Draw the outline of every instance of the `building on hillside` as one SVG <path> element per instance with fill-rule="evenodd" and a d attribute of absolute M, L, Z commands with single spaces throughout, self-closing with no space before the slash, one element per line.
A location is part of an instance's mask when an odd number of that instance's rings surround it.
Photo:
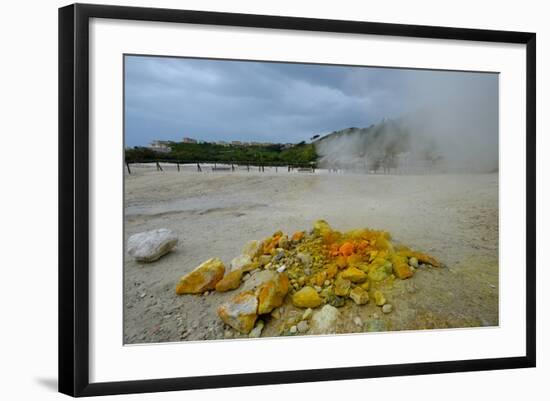
<path fill-rule="evenodd" d="M 169 146 L 170 142 L 166 141 L 155 140 L 150 143 L 149 149 L 159 153 L 168 153 L 173 149 Z"/>
<path fill-rule="evenodd" d="M 196 139 L 188 137 L 184 137 L 182 141 L 184 143 L 192 143 L 194 144 L 199 142 Z"/>
<path fill-rule="evenodd" d="M 236 141 L 232 141 L 231 144 L 231 145 L 238 146 L 242 146 L 243 144 L 243 142 L 235 140 Z"/>
<path fill-rule="evenodd" d="M 217 141 L 216 144 L 218 145 L 225 146 L 229 146 L 229 143 L 225 141 Z"/>

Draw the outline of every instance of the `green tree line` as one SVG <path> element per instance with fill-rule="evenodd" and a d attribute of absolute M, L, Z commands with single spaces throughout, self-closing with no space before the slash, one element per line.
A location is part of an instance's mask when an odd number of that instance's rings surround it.
<path fill-rule="evenodd" d="M 158 160 L 170 160 L 184 162 L 195 162 L 246 163 L 272 165 L 307 165 L 316 162 L 318 157 L 314 145 L 303 142 L 286 149 L 283 144 L 255 145 L 248 145 L 244 146 L 234 145 L 227 146 L 210 143 L 179 143 L 173 142 L 168 144 L 171 148 L 170 153 L 160 153 L 145 147 L 136 147 L 125 150 L 125 162 L 146 162 Z"/>

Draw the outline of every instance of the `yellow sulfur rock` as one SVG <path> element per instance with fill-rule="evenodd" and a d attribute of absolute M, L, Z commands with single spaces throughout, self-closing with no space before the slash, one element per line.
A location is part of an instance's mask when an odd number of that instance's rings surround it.
<path fill-rule="evenodd" d="M 343 269 L 348 266 L 347 262 L 347 258 L 343 256 L 338 256 L 335 260 L 335 262 L 338 267 L 338 268 Z"/>
<path fill-rule="evenodd" d="M 413 276 L 413 272 L 409 266 L 407 258 L 403 256 L 395 255 L 392 258 L 393 273 L 400 279 L 405 279 Z"/>
<path fill-rule="evenodd" d="M 324 220 L 318 220 L 314 223 L 313 228 L 313 230 L 314 234 L 322 236 L 327 234 L 331 232 L 332 230 L 329 224 Z"/>
<path fill-rule="evenodd" d="M 378 291 L 375 291 L 374 293 L 374 297 L 376 305 L 379 306 L 383 306 L 386 302 L 386 300 L 382 292 Z"/>
<path fill-rule="evenodd" d="M 417 260 L 422 263 L 429 264 L 435 267 L 441 267 L 441 265 L 436 259 L 429 255 L 419 252 L 413 252 L 411 257 L 416 257 Z"/>
<path fill-rule="evenodd" d="M 369 281 L 367 281 L 363 283 L 358 287 L 360 287 L 364 290 L 369 290 L 370 285 Z"/>
<path fill-rule="evenodd" d="M 253 329 L 257 316 L 258 301 L 253 292 L 244 292 L 239 294 L 230 301 L 223 304 L 218 308 L 217 312 L 220 318 L 227 324 L 242 333 L 247 334 Z"/>
<path fill-rule="evenodd" d="M 415 257 L 419 262 L 431 265 L 435 267 L 441 267 L 441 263 L 431 256 L 421 252 L 417 252 L 413 251 L 406 247 L 402 246 L 397 252 L 398 255 L 410 258 Z"/>
<path fill-rule="evenodd" d="M 369 299 L 369 297 L 368 292 L 363 289 L 359 287 L 354 287 L 350 292 L 349 296 L 356 304 L 361 305 L 368 303 Z"/>
<path fill-rule="evenodd" d="M 262 249 L 262 245 L 260 241 L 256 240 L 251 240 L 243 247 L 242 254 L 247 255 L 252 259 L 260 255 Z"/>
<path fill-rule="evenodd" d="M 225 267 L 222 261 L 218 258 L 211 258 L 206 261 L 193 270 L 193 271 L 182 277 L 176 287 L 176 294 L 192 294 L 201 293 L 205 291 L 214 289 L 217 283 L 224 277 Z"/>
<path fill-rule="evenodd" d="M 365 273 L 361 270 L 355 267 L 348 267 L 348 268 L 344 270 L 340 273 L 340 277 L 343 279 L 349 280 L 354 283 L 361 283 L 366 281 L 367 279 L 367 274 Z"/>
<path fill-rule="evenodd" d="M 327 272 L 325 271 L 321 271 L 317 273 L 312 277 L 311 282 L 312 285 L 322 286 L 327 277 Z"/>
<path fill-rule="evenodd" d="M 335 295 L 340 296 L 347 296 L 349 293 L 351 285 L 351 283 L 349 280 L 341 278 L 337 278 L 335 281 L 334 290 Z"/>
<path fill-rule="evenodd" d="M 379 256 L 368 266 L 368 276 L 370 280 L 375 281 L 381 281 L 389 277 L 392 272 L 392 266 L 391 262 Z"/>
<path fill-rule="evenodd" d="M 309 286 L 304 287 L 293 295 L 292 300 L 293 304 L 298 307 L 303 308 L 315 308 L 321 305 L 323 301 L 315 289 Z"/>
<path fill-rule="evenodd" d="M 274 309 L 282 305 L 285 297 L 287 295 L 289 288 L 289 280 L 286 273 L 279 273 L 277 277 L 264 283 L 257 289 L 256 294 L 258 298 L 259 305 L 258 306 L 258 314 L 263 314 L 271 312 Z"/>
<path fill-rule="evenodd" d="M 241 279 L 243 274 L 243 269 L 238 269 L 240 270 L 235 270 L 229 273 L 223 277 L 223 279 L 218 282 L 215 287 L 216 291 L 223 292 L 235 289 L 239 287 L 241 283 Z"/>
<path fill-rule="evenodd" d="M 329 280 L 334 278 L 338 272 L 338 266 L 335 264 L 328 264 L 326 268 L 326 278 L 329 279 Z"/>

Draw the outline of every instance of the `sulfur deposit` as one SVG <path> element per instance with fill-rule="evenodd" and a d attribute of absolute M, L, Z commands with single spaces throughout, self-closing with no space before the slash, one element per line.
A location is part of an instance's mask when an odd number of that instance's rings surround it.
<path fill-rule="evenodd" d="M 277 309 L 288 303 L 305 310 L 309 317 L 314 309 L 320 320 L 320 310 L 338 316 L 332 309 L 341 307 L 348 301 L 360 306 L 371 302 L 384 309 L 384 313 L 390 313 L 393 307 L 387 303 L 381 285 L 397 279 L 403 280 L 410 279 L 419 264 L 440 268 L 440 263 L 430 255 L 412 250 L 403 245 L 393 243 L 389 232 L 363 228 L 343 233 L 332 229 L 326 221 L 318 220 L 310 231 L 300 231 L 290 235 L 278 231 L 262 241 L 253 240 L 246 244 L 241 254 L 232 260 L 230 272 L 226 272 L 220 259 L 211 259 L 180 280 L 177 287 L 177 293 L 198 293 L 214 289 L 219 292 L 234 291 L 236 296 L 218 307 L 218 316 L 228 325 L 245 334 L 252 332 L 257 319 L 262 315 L 271 317 L 279 315 Z M 307 317 L 289 328 L 291 333 L 308 331 Z M 264 324 L 261 320 L 261 327 L 250 336 L 258 336 Z"/>

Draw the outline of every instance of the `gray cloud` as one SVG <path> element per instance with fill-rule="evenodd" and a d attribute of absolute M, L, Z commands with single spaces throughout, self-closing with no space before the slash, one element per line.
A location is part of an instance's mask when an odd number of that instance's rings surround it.
<path fill-rule="evenodd" d="M 326 133 L 351 126 L 364 127 L 377 122 L 386 117 L 393 118 L 433 107 L 440 111 L 442 104 L 448 104 L 449 118 L 462 119 L 473 110 L 461 106 L 472 103 L 469 98 L 476 100 L 475 104 L 484 103 L 498 105 L 497 75 L 485 74 L 358 67 L 173 58 L 125 56 L 125 133 L 127 146 L 145 145 L 155 139 L 180 140 L 184 135 L 208 141 L 219 140 L 236 140 L 286 142 L 298 142 L 318 133 Z M 496 113 L 475 113 L 472 123 L 485 130 L 492 141 L 496 141 L 498 121 Z M 460 102 L 461 107 L 455 107 L 460 113 L 453 114 L 453 102 Z"/>

